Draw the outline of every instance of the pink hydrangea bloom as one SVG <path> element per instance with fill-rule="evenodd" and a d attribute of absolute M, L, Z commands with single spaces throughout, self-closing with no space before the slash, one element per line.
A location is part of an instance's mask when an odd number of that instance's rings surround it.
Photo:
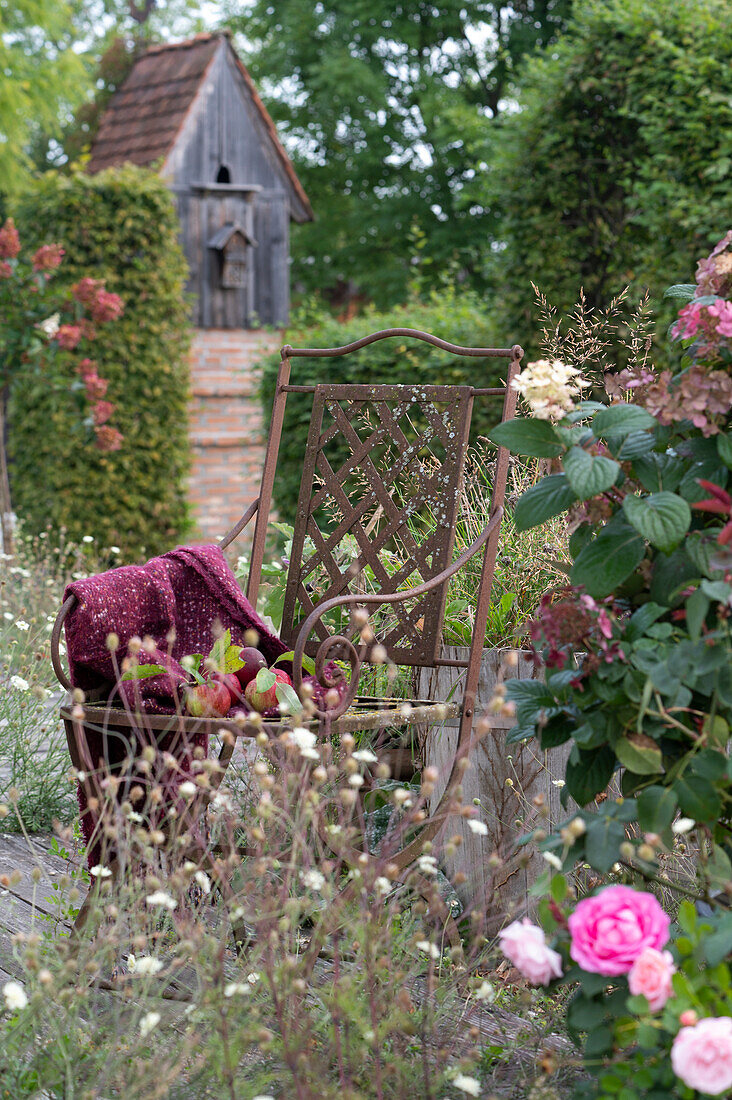
<path fill-rule="evenodd" d="M 6 260 L 17 257 L 21 248 L 19 235 L 12 218 L 7 218 L 4 224 L 0 230 L 0 259 Z"/>
<path fill-rule="evenodd" d="M 523 921 L 515 921 L 499 933 L 499 943 L 504 954 L 530 983 L 537 985 L 547 985 L 552 979 L 562 976 L 561 955 L 547 946 L 544 931 L 524 917 Z"/>
<path fill-rule="evenodd" d="M 644 995 L 652 1012 L 662 1009 L 672 994 L 672 977 L 676 970 L 671 953 L 667 951 L 661 952 L 654 948 L 646 947 L 633 963 L 628 975 L 629 991 L 634 995 Z"/>
<path fill-rule="evenodd" d="M 595 895 L 580 901 L 568 921 L 571 938 L 570 956 L 586 971 L 611 976 L 627 974 L 645 948 L 651 947 L 659 950 L 668 942 L 670 919 L 653 895 L 625 886 L 608 886 Z"/>
<path fill-rule="evenodd" d="M 701 1020 L 695 1026 L 682 1028 L 674 1039 L 671 1052 L 671 1061 L 674 1072 L 685 1085 L 702 1093 L 715 1096 L 728 1092 L 732 1087 L 732 1017 L 713 1017 Z"/>
<path fill-rule="evenodd" d="M 724 336 L 732 336 L 732 302 L 720 299 L 706 308 L 708 313 L 717 319 L 716 332 Z"/>
<path fill-rule="evenodd" d="M 60 346 L 68 350 L 73 350 L 79 343 L 83 335 L 81 327 L 77 325 L 68 324 L 64 324 L 57 331 L 56 338 Z"/>

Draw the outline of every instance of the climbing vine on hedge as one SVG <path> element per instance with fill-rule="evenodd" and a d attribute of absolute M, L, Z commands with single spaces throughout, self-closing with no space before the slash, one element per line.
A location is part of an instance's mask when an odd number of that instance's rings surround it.
<path fill-rule="evenodd" d="M 94 175 L 45 176 L 14 211 L 19 228 L 29 246 L 58 241 L 65 250 L 63 277 L 71 285 L 84 275 L 99 278 L 125 301 L 125 314 L 94 348 L 100 373 L 109 380 L 108 397 L 116 407 L 116 423 L 124 437 L 120 450 L 106 454 L 90 447 L 80 448 L 70 427 L 73 414 L 72 396 L 46 390 L 41 380 L 19 381 L 11 392 L 9 446 L 13 500 L 22 520 L 31 531 L 65 527 L 72 539 L 91 533 L 101 545 L 117 545 L 128 560 L 168 549 L 189 527 L 184 480 L 189 466 L 188 421 L 190 323 L 184 291 L 186 263 L 177 239 L 177 219 L 169 190 L 155 172 L 127 166 Z"/>

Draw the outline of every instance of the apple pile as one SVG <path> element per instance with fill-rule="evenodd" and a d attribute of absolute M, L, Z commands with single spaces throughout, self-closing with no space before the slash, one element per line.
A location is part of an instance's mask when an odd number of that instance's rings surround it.
<path fill-rule="evenodd" d="M 269 669 L 263 653 L 254 647 L 239 647 L 231 644 L 230 631 L 217 640 L 206 663 L 220 669 L 205 679 L 199 670 L 204 662 L 200 655 L 194 655 L 191 671 L 196 683 L 186 693 L 186 710 L 193 717 L 225 717 L 233 707 L 265 713 L 284 704 L 293 714 L 300 709 L 300 702 L 292 687 L 292 680 L 286 672 L 275 667 Z"/>

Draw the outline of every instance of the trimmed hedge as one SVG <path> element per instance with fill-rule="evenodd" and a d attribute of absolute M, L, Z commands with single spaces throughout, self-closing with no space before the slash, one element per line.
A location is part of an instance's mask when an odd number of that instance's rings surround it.
<path fill-rule="evenodd" d="M 40 385 L 17 385 L 11 395 L 9 444 L 13 502 L 26 527 L 34 532 L 65 527 L 73 540 L 90 533 L 101 546 L 117 545 L 126 561 L 168 550 L 189 528 L 185 483 L 189 465 L 188 424 L 190 321 L 184 286 L 188 268 L 177 238 L 178 222 L 170 193 L 157 174 L 127 165 L 95 175 L 45 176 L 15 211 L 22 240 L 30 246 L 57 240 L 67 252 L 58 275 L 70 284 L 85 275 L 106 280 L 107 289 L 120 294 L 126 307 L 122 319 L 105 326 L 89 352 L 109 382 L 108 399 L 115 404 L 114 425 L 125 435 L 120 451 L 105 454 L 90 444 L 82 447 L 70 426 L 73 414 L 70 396 L 45 391 Z"/>
<path fill-rule="evenodd" d="M 507 359 L 459 358 L 417 340 L 391 339 L 377 342 L 343 358 L 292 360 L 292 383 L 297 384 L 327 383 L 467 384 L 485 386 L 498 385 L 505 376 Z M 308 326 L 293 325 L 286 333 L 286 342 L 294 347 L 331 347 L 345 345 L 379 329 L 395 327 L 417 328 L 463 346 L 508 347 L 521 342 L 519 333 L 496 333 L 495 325 L 474 293 L 450 289 L 434 294 L 427 302 L 412 302 L 388 312 L 367 311 L 345 323 L 329 317 Z M 275 502 L 283 521 L 294 522 L 312 408 L 312 394 L 289 393 L 275 483 Z M 486 433 L 500 418 L 500 402 L 495 399 L 476 398 L 472 422 L 472 437 Z M 269 423 L 280 356 L 272 355 L 262 361 L 261 393 L 265 423 Z"/>

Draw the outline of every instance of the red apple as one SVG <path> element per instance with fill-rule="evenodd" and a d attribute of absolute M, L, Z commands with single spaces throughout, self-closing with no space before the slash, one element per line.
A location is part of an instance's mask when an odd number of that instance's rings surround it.
<path fill-rule="evenodd" d="M 263 654 L 257 649 L 252 647 L 247 647 L 240 650 L 239 657 L 244 663 L 243 667 L 234 673 L 242 688 L 245 688 L 250 682 L 254 680 L 260 669 L 267 667 L 267 661 Z"/>
<path fill-rule="evenodd" d="M 245 692 L 245 699 L 253 709 L 261 713 L 278 705 L 278 701 L 276 693 L 278 683 L 292 686 L 292 681 L 289 675 L 281 669 L 274 668 L 266 671 L 275 677 L 275 683 L 270 687 L 262 690 L 260 682 L 258 686 L 259 675 L 248 683 Z"/>
<path fill-rule="evenodd" d="M 226 716 L 231 706 L 232 700 L 229 692 L 223 683 L 212 680 L 201 685 L 197 685 L 189 690 L 186 697 L 187 712 L 194 717 L 203 717 Z"/>
<path fill-rule="evenodd" d="M 216 673 L 213 678 L 217 682 L 223 684 L 229 693 L 231 700 L 231 705 L 239 704 L 240 705 L 245 705 L 244 694 L 244 690 L 240 682 L 236 673 L 230 673 L 226 674 Z"/>

